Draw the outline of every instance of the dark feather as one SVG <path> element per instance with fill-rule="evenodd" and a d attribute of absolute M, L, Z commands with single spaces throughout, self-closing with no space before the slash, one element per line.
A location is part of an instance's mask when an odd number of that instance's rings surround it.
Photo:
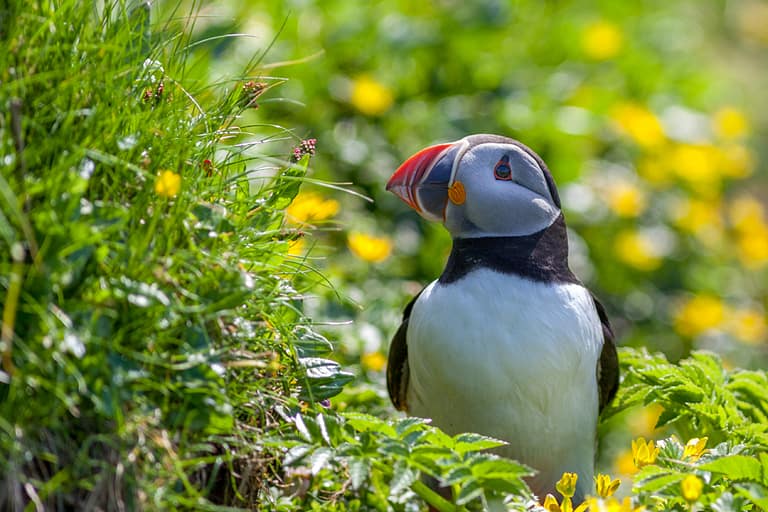
<path fill-rule="evenodd" d="M 412 308 L 421 293 L 420 291 L 408 304 L 405 308 L 402 322 L 394 336 L 391 342 L 389 352 L 387 370 L 387 386 L 390 398 L 393 404 L 397 410 L 407 411 L 407 406 L 406 399 L 409 377 L 407 335 L 408 324 Z"/>
<path fill-rule="evenodd" d="M 599 400 L 599 410 L 600 412 L 609 404 L 616 394 L 619 383 L 619 367 L 614 334 L 603 305 L 592 295 L 593 300 L 602 326 L 604 342 L 597 369 Z"/>

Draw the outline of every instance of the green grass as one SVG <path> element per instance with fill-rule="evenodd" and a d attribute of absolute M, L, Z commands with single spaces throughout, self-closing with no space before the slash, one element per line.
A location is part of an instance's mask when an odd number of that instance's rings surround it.
<path fill-rule="evenodd" d="M 290 164 L 291 134 L 278 130 L 240 137 L 234 124 L 248 102 L 239 85 L 253 69 L 225 84 L 198 83 L 186 61 L 188 40 L 175 24 L 150 28 L 147 10 L 109 2 L 101 12 L 85 1 L 11 3 L 3 15 L 0 99 L 4 113 L 0 125 L 0 154 L 4 155 L 0 183 L 0 302 L 3 306 L 2 365 L 0 392 L 0 508 L 14 510 L 40 503 L 54 509 L 95 506 L 110 510 L 199 507 L 210 494 L 215 502 L 234 501 L 232 449 L 268 427 L 273 406 L 293 399 L 305 377 L 291 340 L 312 337 L 303 317 L 295 277 L 307 271 L 286 256 L 290 233 L 282 228 L 282 210 L 296 193 L 309 158 Z M 173 198 L 156 193 L 155 182 L 164 170 L 181 176 L 180 190 Z M 244 502 L 260 492 L 259 480 L 240 488 Z M 254 180 L 252 170 L 265 167 L 275 178 Z M 253 142 L 269 138 L 282 139 L 273 145 Z"/>

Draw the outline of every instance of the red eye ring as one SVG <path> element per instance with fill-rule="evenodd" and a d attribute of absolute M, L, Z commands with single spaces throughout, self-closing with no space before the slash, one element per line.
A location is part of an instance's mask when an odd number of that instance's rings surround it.
<path fill-rule="evenodd" d="M 494 167 L 494 177 L 498 180 L 504 181 L 508 181 L 512 180 L 512 171 L 509 160 L 510 160 L 508 155 L 504 155 Z"/>

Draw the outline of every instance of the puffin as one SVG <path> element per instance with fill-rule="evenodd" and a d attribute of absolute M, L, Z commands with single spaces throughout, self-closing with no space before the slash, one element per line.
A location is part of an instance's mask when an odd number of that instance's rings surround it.
<path fill-rule="evenodd" d="M 442 223 L 452 237 L 452 247 L 442 274 L 420 292 L 406 305 L 401 323 L 390 344 L 386 377 L 388 392 L 394 407 L 412 416 L 426 418 L 449 435 L 472 431 L 507 442 L 495 452 L 532 467 L 536 473 L 526 481 L 538 498 L 555 493 L 555 485 L 565 472 L 578 474 L 574 504 L 593 491 L 598 416 L 615 395 L 619 384 L 618 360 L 613 332 L 604 307 L 569 268 L 567 230 L 555 181 L 543 160 L 531 149 L 513 138 L 479 133 L 454 142 L 434 145 L 417 152 L 398 167 L 385 186 L 425 219 Z"/>

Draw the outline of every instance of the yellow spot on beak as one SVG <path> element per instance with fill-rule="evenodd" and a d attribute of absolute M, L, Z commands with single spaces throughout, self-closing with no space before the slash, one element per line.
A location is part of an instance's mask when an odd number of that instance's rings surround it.
<path fill-rule="evenodd" d="M 448 189 L 448 196 L 451 202 L 457 205 L 460 205 L 464 203 L 466 198 L 466 194 L 465 189 L 461 181 L 456 180 Z"/>

